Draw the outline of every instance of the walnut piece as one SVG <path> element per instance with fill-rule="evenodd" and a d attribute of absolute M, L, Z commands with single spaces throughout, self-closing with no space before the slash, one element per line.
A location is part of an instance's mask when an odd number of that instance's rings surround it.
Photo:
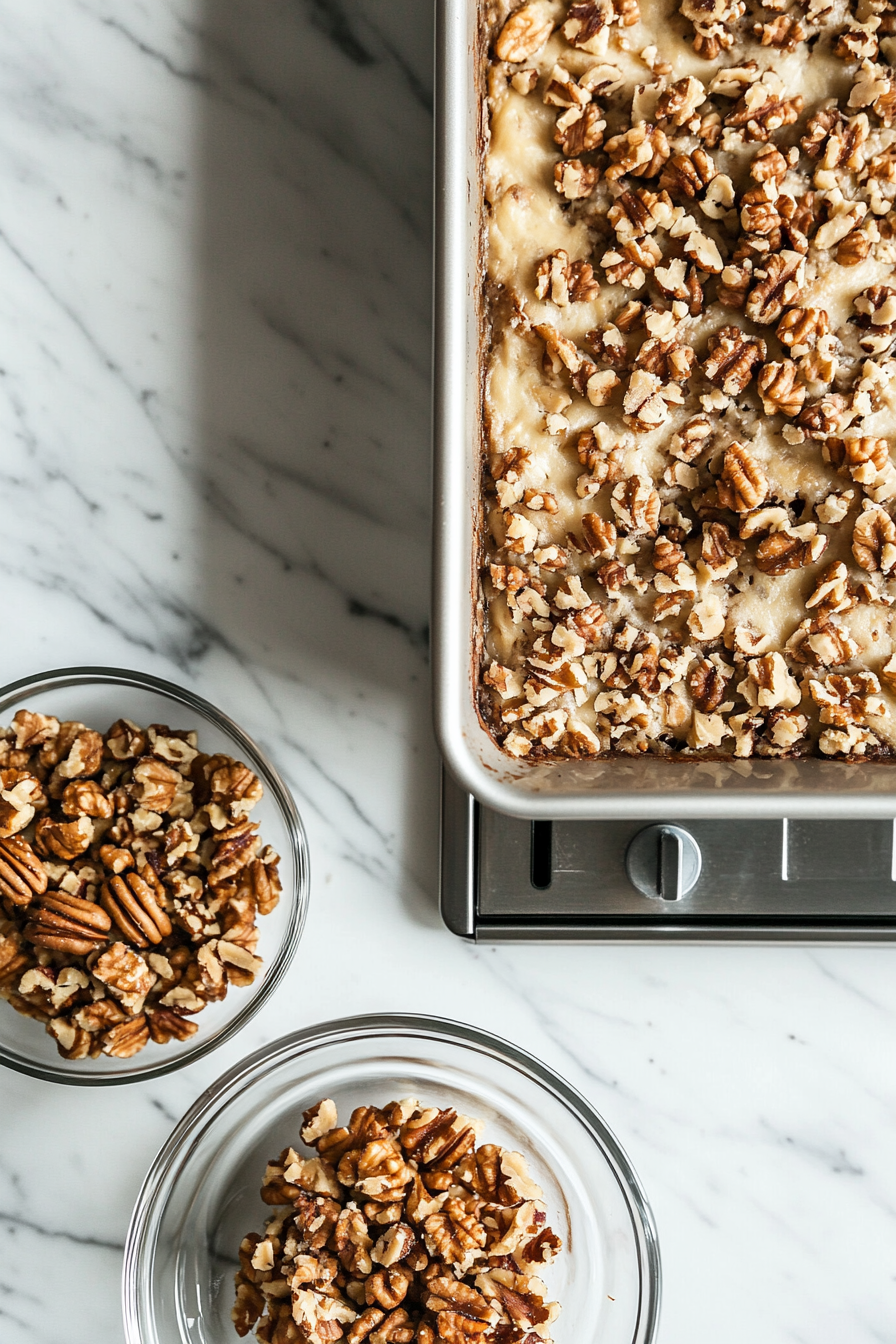
<path fill-rule="evenodd" d="M 554 23 L 548 6 L 536 0 L 518 9 L 507 19 L 496 42 L 495 51 L 499 59 L 509 63 L 520 64 L 529 59 L 546 44 L 554 28 Z"/>
<path fill-rule="evenodd" d="M 33 819 L 37 809 L 46 805 L 46 799 L 39 779 L 26 771 L 13 768 L 0 770 L 0 838 L 6 838 L 17 834 L 25 829 Z"/>
<path fill-rule="evenodd" d="M 763 325 L 771 324 L 779 319 L 785 306 L 795 302 L 799 295 L 805 264 L 803 256 L 795 251 L 784 250 L 771 256 L 764 265 L 753 272 L 759 280 L 750 291 L 745 308 L 746 315 L 753 321 Z"/>
<path fill-rule="evenodd" d="M 801 568 L 819 559 L 827 545 L 827 537 L 818 534 L 814 524 L 808 524 L 807 528 L 813 530 L 811 535 L 803 537 L 803 528 L 799 529 L 799 533 L 790 531 L 775 532 L 762 540 L 757 548 L 755 559 L 756 565 L 762 572 L 774 576 L 782 574 L 789 570 Z"/>
<path fill-rule="evenodd" d="M 806 386 L 799 380 L 796 366 L 791 359 L 767 363 L 760 369 L 757 380 L 758 391 L 766 414 L 770 415 L 779 413 L 791 418 L 795 417 L 802 408 L 806 394 Z"/>
<path fill-rule="evenodd" d="M 766 355 L 766 344 L 762 339 L 746 336 L 737 326 L 729 325 L 721 328 L 710 337 L 704 369 L 706 376 L 728 396 L 735 396 L 743 392 L 751 380 L 758 365 L 762 364 Z"/>
<path fill-rule="evenodd" d="M 723 468 L 718 485 L 720 502 L 726 507 L 742 513 L 758 507 L 768 495 L 768 480 L 758 463 L 745 445 L 735 441 L 725 451 Z"/>
<path fill-rule="evenodd" d="M 861 568 L 871 572 L 880 571 L 888 575 L 896 566 L 896 525 L 890 515 L 881 507 L 866 504 L 864 510 L 857 519 L 853 531 L 852 551 L 857 563 Z"/>
<path fill-rule="evenodd" d="M 305 1112 L 302 1137 L 317 1149 L 318 1158 L 305 1159 L 289 1147 L 267 1166 L 261 1191 L 264 1202 L 279 1206 L 262 1234 L 252 1232 L 240 1243 L 233 1321 L 240 1336 L 257 1327 L 259 1339 L 277 1340 L 282 1323 L 323 1344 L 344 1335 L 349 1343 L 439 1344 L 535 1337 L 550 1344 L 549 1326 L 560 1311 L 531 1270 L 551 1260 L 563 1247 L 547 1223 L 542 1193 L 529 1175 L 524 1157 L 487 1143 L 477 1147 L 478 1124 L 448 1109 L 422 1107 L 412 1099 L 377 1107 L 357 1107 L 346 1127 L 339 1127 L 335 1104 L 326 1098 Z M 409 1176 L 388 1200 L 370 1195 L 371 1170 L 402 1167 Z M 334 1183 L 332 1161 L 338 1159 L 339 1181 Z M 323 1168 L 327 1189 L 320 1188 Z"/>
<path fill-rule="evenodd" d="M 777 337 L 795 358 L 807 354 L 817 346 L 820 339 L 829 332 L 829 317 L 824 309 L 795 307 L 787 310 L 781 318 L 776 329 Z"/>
<path fill-rule="evenodd" d="M 659 525 L 660 499 L 648 476 L 632 476 L 615 486 L 611 498 L 611 504 L 617 520 L 617 529 L 624 534 L 654 536 Z"/>

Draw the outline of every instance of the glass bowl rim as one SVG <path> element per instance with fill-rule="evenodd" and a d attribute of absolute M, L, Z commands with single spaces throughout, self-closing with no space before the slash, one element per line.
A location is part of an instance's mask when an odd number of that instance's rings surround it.
<path fill-rule="evenodd" d="M 653 1344 L 657 1335 L 662 1292 L 662 1272 L 658 1237 L 654 1216 L 643 1185 L 615 1134 L 587 1099 L 561 1076 L 524 1049 L 480 1027 L 433 1015 L 377 1012 L 333 1019 L 284 1035 L 238 1062 L 204 1091 L 182 1117 L 154 1159 L 141 1186 L 128 1227 L 122 1270 L 122 1306 L 126 1344 L 146 1344 L 140 1325 L 147 1252 L 150 1266 L 154 1260 L 159 1223 L 169 1200 L 172 1176 L 188 1163 L 198 1142 L 215 1120 L 248 1085 L 292 1060 L 299 1060 L 320 1046 L 393 1034 L 423 1041 L 438 1039 L 499 1058 L 543 1087 L 582 1123 L 605 1156 L 625 1200 L 636 1243 L 639 1271 L 639 1305 L 633 1344 Z"/>
<path fill-rule="evenodd" d="M 288 834 L 295 871 L 295 883 L 290 898 L 290 918 L 286 933 L 257 990 L 215 1036 L 154 1065 L 129 1074 L 80 1074 L 11 1054 L 0 1036 L 0 1064 L 26 1075 L 57 1084 L 90 1087 L 117 1086 L 150 1081 L 176 1071 L 204 1057 L 233 1037 L 264 1005 L 279 986 L 298 949 L 306 920 L 310 896 L 309 853 L 305 830 L 293 797 L 276 768 L 254 740 L 227 714 L 190 689 L 149 673 L 113 667 L 87 665 L 54 669 L 24 677 L 0 687 L 0 715 L 26 692 L 38 694 L 64 687 L 92 684 L 124 685 L 164 695 L 201 714 L 227 735 L 263 769 L 264 783 L 276 801 Z"/>

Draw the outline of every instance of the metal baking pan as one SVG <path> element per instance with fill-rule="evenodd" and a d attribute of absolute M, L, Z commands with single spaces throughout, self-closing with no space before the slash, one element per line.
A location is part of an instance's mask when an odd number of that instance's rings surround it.
<path fill-rule="evenodd" d="M 477 0 L 437 0 L 435 313 L 433 666 L 436 729 L 443 756 L 458 782 L 488 808 L 532 819 L 641 819 L 674 813 L 679 818 L 879 818 L 896 816 L 896 767 L 885 762 L 860 764 L 818 760 L 669 761 L 655 756 L 527 765 L 503 754 L 479 720 L 475 702 L 475 678 L 478 674 L 480 627 L 478 568 L 481 452 L 480 289 L 481 261 L 481 56 Z"/>

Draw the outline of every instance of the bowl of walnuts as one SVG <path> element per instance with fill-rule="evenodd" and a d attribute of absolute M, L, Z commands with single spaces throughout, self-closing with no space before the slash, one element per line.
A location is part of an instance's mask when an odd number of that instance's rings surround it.
<path fill-rule="evenodd" d="M 155 1076 L 189 1064 L 233 1035 L 266 1001 L 283 977 L 301 938 L 308 897 L 308 860 L 303 828 L 292 798 L 273 766 L 247 735 L 222 712 L 188 690 L 145 674 L 116 669 L 71 668 L 31 677 L 0 690 L 0 1063 L 44 1079 L 84 1085 L 116 1084 Z"/>
<path fill-rule="evenodd" d="M 590 1102 L 538 1059 L 477 1027 L 433 1017 L 394 1013 L 328 1021 L 281 1038 L 239 1063 L 201 1096 L 171 1134 L 146 1177 L 132 1216 L 122 1269 L 126 1344 L 300 1344 L 653 1344 L 658 1326 L 662 1274 L 657 1236 L 647 1198 L 626 1153 Z"/>

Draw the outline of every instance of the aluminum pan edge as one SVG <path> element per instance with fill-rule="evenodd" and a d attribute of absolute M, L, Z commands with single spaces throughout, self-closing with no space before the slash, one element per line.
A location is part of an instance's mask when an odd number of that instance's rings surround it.
<path fill-rule="evenodd" d="M 476 0 L 437 0 L 434 318 L 434 483 L 433 660 L 435 729 L 443 757 L 458 782 L 487 807 L 525 818 L 582 819 L 656 818 L 673 810 L 678 817 L 809 818 L 882 818 L 896 813 L 896 764 L 771 760 L 672 762 L 655 757 L 528 766 L 505 757 L 481 725 L 474 704 L 473 670 L 476 659 L 476 523 L 479 485 L 477 456 L 471 449 L 479 440 L 477 289 L 478 285 L 479 193 L 476 152 L 478 113 L 475 78 Z"/>

